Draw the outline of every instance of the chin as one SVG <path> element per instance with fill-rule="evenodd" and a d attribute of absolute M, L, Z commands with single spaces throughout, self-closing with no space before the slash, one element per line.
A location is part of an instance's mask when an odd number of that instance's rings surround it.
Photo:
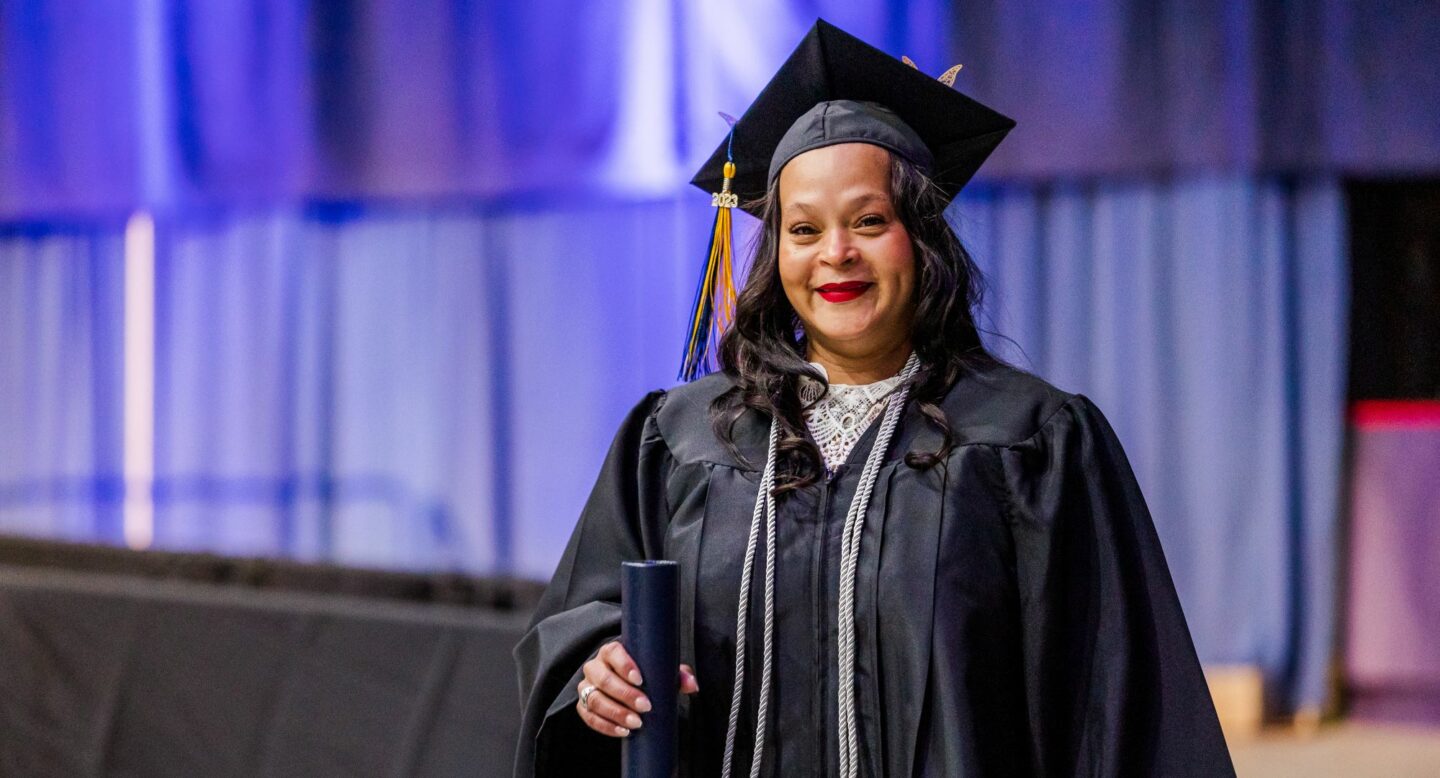
<path fill-rule="evenodd" d="M 864 339 L 871 329 L 872 322 L 865 320 L 849 320 L 817 322 L 816 330 L 818 335 L 826 340 L 834 342 L 849 342 Z"/>

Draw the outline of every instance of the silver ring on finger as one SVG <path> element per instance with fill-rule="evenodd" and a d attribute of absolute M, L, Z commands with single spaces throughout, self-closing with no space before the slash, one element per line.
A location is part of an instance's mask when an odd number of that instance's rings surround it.
<path fill-rule="evenodd" d="M 597 687 L 592 684 L 587 684 L 580 689 L 579 696 L 579 700 L 581 704 L 586 710 L 590 710 L 590 697 L 597 691 Z"/>

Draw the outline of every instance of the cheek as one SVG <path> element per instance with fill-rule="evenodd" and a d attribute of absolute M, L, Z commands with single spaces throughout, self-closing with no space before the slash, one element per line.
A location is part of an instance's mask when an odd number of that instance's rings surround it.
<path fill-rule="evenodd" d="M 778 270 L 781 282 L 786 295 L 793 305 L 798 307 L 808 300 L 809 267 L 804 257 L 782 247 L 779 251 L 778 258 Z"/>
<path fill-rule="evenodd" d="M 882 261 L 885 275 L 889 278 L 896 291 L 907 295 L 912 292 L 917 282 L 917 268 L 912 246 L 907 236 L 902 234 L 886 246 Z"/>

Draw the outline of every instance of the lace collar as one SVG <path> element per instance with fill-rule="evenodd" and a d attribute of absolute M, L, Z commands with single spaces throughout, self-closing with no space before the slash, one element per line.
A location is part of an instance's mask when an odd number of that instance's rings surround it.
<path fill-rule="evenodd" d="M 827 393 L 826 384 L 807 377 L 801 377 L 798 394 L 805 408 L 803 414 L 812 437 L 820 448 L 827 470 L 832 470 L 845 462 L 854 446 L 884 409 L 888 398 L 901 383 L 902 377 L 898 375 L 865 385 L 830 384 Z M 828 373 L 820 364 L 811 362 L 810 366 L 828 379 Z"/>

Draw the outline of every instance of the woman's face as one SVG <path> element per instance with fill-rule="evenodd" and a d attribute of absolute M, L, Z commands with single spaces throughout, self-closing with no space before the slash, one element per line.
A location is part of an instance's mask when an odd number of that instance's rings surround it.
<path fill-rule="evenodd" d="M 900 220 L 890 194 L 891 157 L 885 149 L 866 143 L 845 143 L 807 151 L 788 162 L 779 175 L 780 225 L 778 268 L 785 294 L 802 322 L 811 345 L 838 356 L 859 360 L 890 353 L 909 340 L 914 314 L 915 262 L 910 235 Z"/>

